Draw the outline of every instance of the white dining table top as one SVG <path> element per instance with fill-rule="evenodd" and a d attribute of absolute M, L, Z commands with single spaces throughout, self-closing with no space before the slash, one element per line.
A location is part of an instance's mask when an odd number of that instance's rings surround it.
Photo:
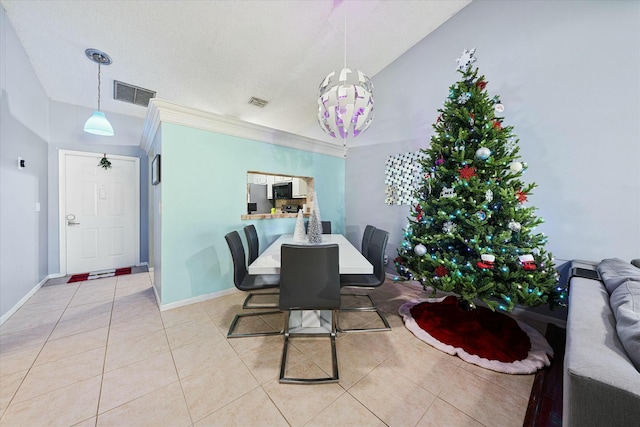
<path fill-rule="evenodd" d="M 340 274 L 373 274 L 373 267 L 365 257 L 341 234 L 322 234 L 322 244 L 328 244 L 335 243 L 339 245 L 339 268 Z M 281 253 L 280 248 L 282 244 L 303 244 L 312 245 L 307 242 L 295 242 L 292 234 L 288 234 L 281 236 L 275 241 L 252 263 L 248 266 L 248 273 L 253 275 L 262 274 L 280 274 Z"/>

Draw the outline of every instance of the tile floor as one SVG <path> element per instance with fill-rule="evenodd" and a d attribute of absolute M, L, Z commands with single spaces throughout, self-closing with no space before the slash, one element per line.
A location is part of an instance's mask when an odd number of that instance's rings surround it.
<path fill-rule="evenodd" d="M 278 384 L 278 378 L 283 336 L 226 339 L 227 328 L 246 295 L 239 293 L 163 312 L 158 311 L 148 272 L 69 284 L 49 282 L 0 327 L 0 426 L 425 426 L 522 426 L 534 375 L 505 375 L 474 366 L 441 352 L 416 339 L 404 326 L 396 311 L 402 302 L 422 294 L 422 290 L 405 283 L 387 283 L 372 293 L 394 329 L 389 332 L 339 334 L 337 342 L 340 378 L 339 384 L 311 385 Z M 330 349 L 327 338 L 295 338 L 290 353 L 288 375 L 321 376 L 330 371 Z M 283 316 L 278 314 L 245 322 L 240 328 L 280 328 Z M 352 314 L 342 317 L 345 326 L 372 322 L 364 315 Z"/>

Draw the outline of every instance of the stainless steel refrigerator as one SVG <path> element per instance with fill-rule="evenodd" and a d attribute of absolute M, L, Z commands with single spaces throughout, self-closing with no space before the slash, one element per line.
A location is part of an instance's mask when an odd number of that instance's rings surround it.
<path fill-rule="evenodd" d="M 256 211 L 251 213 L 270 213 L 271 209 L 273 206 L 272 202 L 267 198 L 267 185 L 253 184 L 249 184 L 249 203 L 256 203 Z"/>

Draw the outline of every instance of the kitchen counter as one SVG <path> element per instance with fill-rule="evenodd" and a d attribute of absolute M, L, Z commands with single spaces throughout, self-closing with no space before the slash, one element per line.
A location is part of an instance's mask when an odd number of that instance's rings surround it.
<path fill-rule="evenodd" d="M 279 212 L 281 213 L 271 214 L 267 213 L 263 214 L 259 214 L 241 215 L 241 220 L 257 220 L 268 219 L 291 218 L 296 218 L 298 214 L 296 213 L 283 213 Z M 310 216 L 310 213 L 304 213 L 303 216 L 307 218 Z"/>

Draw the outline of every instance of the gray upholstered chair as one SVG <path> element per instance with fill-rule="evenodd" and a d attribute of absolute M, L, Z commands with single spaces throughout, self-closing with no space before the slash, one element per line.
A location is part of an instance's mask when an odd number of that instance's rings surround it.
<path fill-rule="evenodd" d="M 249 225 L 244 227 L 244 231 L 248 247 L 248 257 L 247 264 L 249 265 L 254 262 L 257 258 L 259 254 L 259 241 L 256 229 L 254 225 Z"/>
<path fill-rule="evenodd" d="M 372 289 L 382 285 L 386 279 L 384 264 L 384 257 L 389 233 L 383 230 L 375 228 L 372 233 L 367 249 L 367 258 L 374 268 L 374 274 L 345 274 L 340 276 L 341 288 Z M 384 324 L 384 327 L 374 328 L 341 328 L 338 323 L 337 330 L 341 332 L 387 331 L 391 329 L 386 317 L 380 312 L 369 294 L 342 293 L 347 296 L 367 297 L 371 304 L 366 306 L 342 307 L 339 312 L 360 311 L 376 312 Z"/>
<path fill-rule="evenodd" d="M 368 248 L 371 238 L 376 227 L 375 227 L 371 225 L 367 225 L 363 233 L 361 247 L 361 251 L 362 255 L 366 258 L 368 255 Z"/>
<path fill-rule="evenodd" d="M 335 339 L 336 335 L 336 316 L 341 303 L 340 296 L 339 249 L 338 244 L 316 245 L 298 245 L 282 244 L 281 249 L 280 309 L 285 312 L 284 327 L 284 344 L 279 381 L 283 383 L 322 383 L 335 382 L 339 381 Z M 295 336 L 329 336 L 331 341 L 333 375 L 329 377 L 317 378 L 294 378 L 285 376 L 289 339 Z M 300 310 L 323 310 L 324 319 L 320 327 L 312 328 L 294 327 L 290 326 L 291 312 Z"/>
<path fill-rule="evenodd" d="M 247 269 L 245 262 L 245 253 L 241 238 L 237 231 L 233 231 L 224 236 L 229 247 L 233 261 L 234 275 L 234 283 L 237 289 L 244 291 L 249 293 L 243 304 L 243 308 L 278 308 L 278 305 L 263 305 L 253 306 L 248 303 L 253 296 L 252 292 L 271 289 L 278 289 L 281 276 L 276 274 L 262 275 L 249 275 Z M 257 316 L 280 313 L 280 310 L 276 311 L 254 313 L 238 314 L 235 316 L 230 326 L 227 337 L 232 338 L 241 337 L 271 335 L 281 334 L 283 331 L 276 332 L 276 331 L 249 333 L 233 333 L 237 323 L 243 317 Z M 277 295 L 277 292 L 268 294 Z"/>

